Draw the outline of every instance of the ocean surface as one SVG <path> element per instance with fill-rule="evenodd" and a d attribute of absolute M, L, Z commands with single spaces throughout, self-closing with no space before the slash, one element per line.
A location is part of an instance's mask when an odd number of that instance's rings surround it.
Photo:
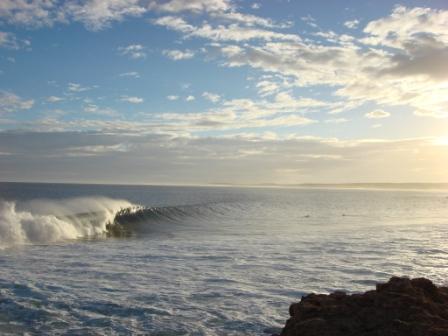
<path fill-rule="evenodd" d="M 353 292 L 371 289 L 377 281 L 385 281 L 393 275 L 424 276 L 439 284 L 446 284 L 448 277 L 448 190 L 385 189 L 182 187 L 81 185 L 0 183 L 0 335 L 268 335 L 281 329 L 287 317 L 290 303 L 311 292 L 329 292 L 341 289 Z"/>

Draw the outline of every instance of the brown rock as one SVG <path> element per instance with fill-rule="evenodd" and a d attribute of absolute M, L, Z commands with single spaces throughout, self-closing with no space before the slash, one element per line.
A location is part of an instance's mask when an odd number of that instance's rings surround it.
<path fill-rule="evenodd" d="M 289 311 L 291 315 L 280 336 L 443 336 L 448 336 L 448 287 L 438 287 L 429 280 L 424 278 L 413 279 L 394 277 L 386 283 L 377 285 L 375 290 L 359 294 L 348 295 L 340 291 L 327 295 L 321 295 L 311 294 L 302 298 L 300 302 L 291 305 Z"/>

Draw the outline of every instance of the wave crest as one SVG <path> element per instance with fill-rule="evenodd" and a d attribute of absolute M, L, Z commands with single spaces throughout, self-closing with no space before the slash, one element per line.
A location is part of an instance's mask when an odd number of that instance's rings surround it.
<path fill-rule="evenodd" d="M 35 200 L 23 203 L 19 203 L 12 201 L 0 201 L 0 249 L 21 244 L 48 243 L 65 240 L 94 237 L 128 237 L 136 234 L 152 232 L 160 230 L 165 231 L 165 224 L 185 224 L 185 218 L 193 218 L 195 223 L 200 223 L 202 219 L 216 218 L 226 213 L 229 209 L 221 204 L 210 203 L 175 206 L 155 207 L 145 207 L 133 204 L 129 201 L 102 197 L 84 197 L 64 200 Z"/>
<path fill-rule="evenodd" d="M 63 240 L 102 235 L 108 232 L 108 227 L 114 222 L 117 215 L 125 209 L 130 212 L 140 208 L 125 200 L 118 200 L 102 197 L 87 197 L 58 201 L 40 200 L 18 205 L 15 201 L 0 201 L 0 248 L 13 246 L 18 244 L 45 243 Z"/>

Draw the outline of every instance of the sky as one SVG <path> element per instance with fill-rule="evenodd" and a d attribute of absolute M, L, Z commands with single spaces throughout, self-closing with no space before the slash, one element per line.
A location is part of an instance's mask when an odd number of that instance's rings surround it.
<path fill-rule="evenodd" d="M 272 184 L 382 182 L 448 182 L 448 2 L 444 0 L 375 1 L 197 0 L 1 0 L 0 5 L 0 181 L 9 181 L 158 184 Z"/>

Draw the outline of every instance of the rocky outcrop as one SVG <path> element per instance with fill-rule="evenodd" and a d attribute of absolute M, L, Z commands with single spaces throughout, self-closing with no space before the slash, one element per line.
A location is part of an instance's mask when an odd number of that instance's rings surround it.
<path fill-rule="evenodd" d="M 310 294 L 302 298 L 301 301 L 290 306 L 290 317 L 280 336 L 405 336 L 448 336 L 448 288 L 435 286 L 431 281 L 424 278 L 413 279 L 393 277 L 386 283 L 377 285 L 375 290 L 359 294 L 348 295 L 343 292 L 337 292 L 327 295 Z"/>

